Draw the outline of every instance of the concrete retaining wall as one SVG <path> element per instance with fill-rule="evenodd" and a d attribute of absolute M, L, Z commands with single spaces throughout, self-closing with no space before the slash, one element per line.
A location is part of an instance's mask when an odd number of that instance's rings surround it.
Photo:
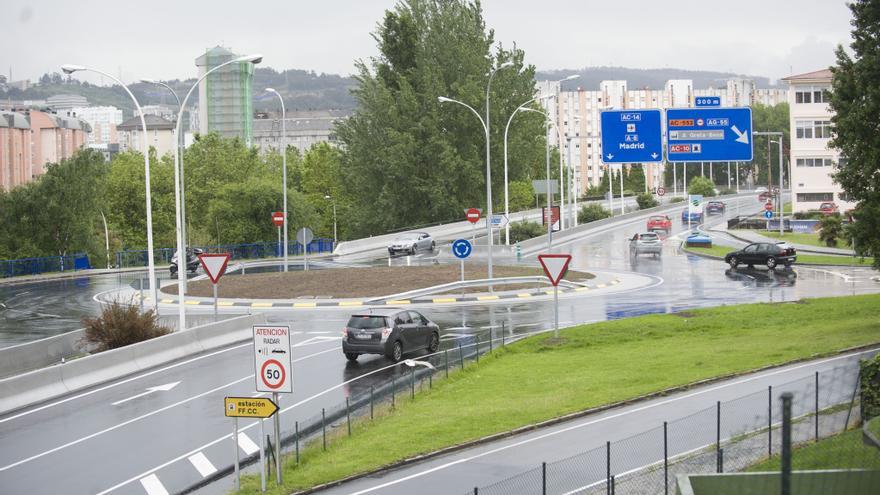
<path fill-rule="evenodd" d="M 38 340 L 0 349 L 0 378 L 6 377 L 59 363 L 64 359 L 68 359 L 88 352 L 88 346 L 79 342 L 84 337 L 84 329 L 74 331 Z"/>
<path fill-rule="evenodd" d="M 252 325 L 267 323 L 265 313 L 242 316 L 204 325 L 121 348 L 107 351 L 29 372 L 0 380 L 0 414 L 138 372 L 184 358 L 192 357 L 202 352 L 252 338 Z"/>

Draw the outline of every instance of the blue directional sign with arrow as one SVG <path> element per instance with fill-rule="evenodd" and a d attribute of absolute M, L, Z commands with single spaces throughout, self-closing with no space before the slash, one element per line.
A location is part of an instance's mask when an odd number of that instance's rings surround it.
<path fill-rule="evenodd" d="M 472 252 L 472 246 L 470 242 L 466 240 L 462 239 L 458 239 L 453 242 L 451 246 L 453 254 L 460 259 L 464 259 L 470 256 Z"/>
<path fill-rule="evenodd" d="M 667 147 L 667 159 L 671 162 L 710 162 L 733 161 L 751 161 L 753 157 L 752 126 L 752 114 L 750 108 L 720 108 L 705 107 L 695 108 L 666 109 Z"/>
<path fill-rule="evenodd" d="M 602 162 L 607 163 L 653 163 L 662 162 L 663 158 L 662 135 L 662 119 L 660 110 L 653 109 L 649 110 L 606 110 L 601 113 L 601 130 Z"/>
<path fill-rule="evenodd" d="M 773 217 L 773 212 L 768 210 L 769 211 L 765 211 L 764 214 L 765 218 L 770 219 Z"/>

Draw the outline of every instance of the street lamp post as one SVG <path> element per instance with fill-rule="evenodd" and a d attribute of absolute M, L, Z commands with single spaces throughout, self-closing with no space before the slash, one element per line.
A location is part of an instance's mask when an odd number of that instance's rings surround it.
<path fill-rule="evenodd" d="M 133 102 L 140 117 L 143 134 L 143 149 L 145 172 L 145 191 L 147 238 L 147 251 L 148 273 L 154 312 L 158 313 L 158 290 L 155 270 L 152 219 L 150 172 L 148 134 L 147 128 L 143 113 L 138 101 L 127 86 L 119 79 L 108 73 L 92 68 L 75 65 L 66 64 L 61 67 L 64 74 L 71 74 L 78 71 L 91 71 L 106 77 L 118 83 L 126 92 Z"/>
<path fill-rule="evenodd" d="M 286 145 L 285 108 L 283 99 L 280 94 L 274 88 L 266 88 L 266 92 L 272 93 L 276 95 L 280 101 L 282 112 L 281 122 L 282 132 L 281 140 L 282 146 L 282 167 L 283 209 L 284 219 L 283 228 L 283 258 L 284 272 L 288 272 L 288 224 L 287 191 Z"/>
<path fill-rule="evenodd" d="M 337 232 L 337 221 L 336 208 L 335 199 L 329 195 L 325 195 L 324 200 L 332 200 L 333 218 L 333 229 L 334 249 L 338 241 Z"/>

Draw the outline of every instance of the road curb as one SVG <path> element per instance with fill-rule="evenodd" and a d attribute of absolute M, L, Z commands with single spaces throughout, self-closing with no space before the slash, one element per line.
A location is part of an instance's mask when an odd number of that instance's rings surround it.
<path fill-rule="evenodd" d="M 880 341 L 873 343 L 815 355 L 745 371 L 728 374 L 701 380 L 628 399 L 584 410 L 512 430 L 486 436 L 476 440 L 452 446 L 432 452 L 412 457 L 365 472 L 303 490 L 291 492 L 291 495 L 306 495 L 330 488 L 336 487 L 352 481 L 388 472 L 427 460 L 517 435 L 534 431 L 587 416 L 689 390 L 695 387 L 706 385 L 809 361 L 842 355 L 849 353 L 880 348 Z"/>
<path fill-rule="evenodd" d="M 709 259 L 724 261 L 724 258 L 709 254 L 697 252 L 690 249 L 684 246 L 684 241 L 682 241 L 682 245 L 680 247 L 681 250 L 686 253 Z M 848 267 L 851 265 L 841 265 L 813 263 L 795 262 L 792 266 L 793 268 L 799 266 L 807 266 L 830 267 Z M 836 255 L 827 255 L 830 256 L 841 256 L 842 258 L 846 258 L 846 256 Z M 860 265 L 864 267 L 866 265 Z"/>

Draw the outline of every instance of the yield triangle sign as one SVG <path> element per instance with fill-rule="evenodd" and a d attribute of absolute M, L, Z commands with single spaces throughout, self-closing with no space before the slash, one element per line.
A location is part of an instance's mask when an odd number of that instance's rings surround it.
<path fill-rule="evenodd" d="M 566 272 L 572 257 L 567 254 L 544 254 L 537 256 L 543 268 L 546 275 L 553 286 L 557 286 L 559 282 Z"/>
<path fill-rule="evenodd" d="M 221 276 L 223 275 L 230 257 L 229 253 L 224 253 L 222 254 L 200 254 L 198 257 L 205 271 L 212 282 L 212 283 L 216 284 Z"/>

